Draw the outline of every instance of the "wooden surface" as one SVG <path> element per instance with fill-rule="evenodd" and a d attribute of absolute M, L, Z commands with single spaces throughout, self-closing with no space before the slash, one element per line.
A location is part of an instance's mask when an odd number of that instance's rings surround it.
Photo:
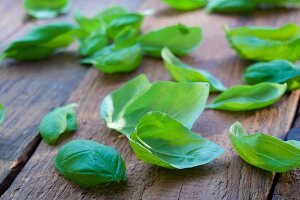
<path fill-rule="evenodd" d="M 7 117 L 4 124 L 0 128 L 0 191 L 3 199 L 185 199 L 294 199 L 300 199 L 300 194 L 298 188 L 300 184 L 300 171 L 296 170 L 285 174 L 273 174 L 253 167 L 242 161 L 234 152 L 230 143 L 228 130 L 233 121 L 240 121 L 249 132 L 260 131 L 284 138 L 292 125 L 298 105 L 299 91 L 287 94 L 277 103 L 270 107 L 257 111 L 236 113 L 208 110 L 199 117 L 192 130 L 228 149 L 226 153 L 211 163 L 203 166 L 185 170 L 169 170 L 146 164 L 138 160 L 131 150 L 126 138 L 122 137 L 116 132 L 109 130 L 99 118 L 98 108 L 100 103 L 105 95 L 140 73 L 145 73 L 152 81 L 159 80 L 171 80 L 160 59 L 145 57 L 140 68 L 132 73 L 113 75 L 105 75 L 93 68 L 82 67 L 78 63 L 78 58 L 72 47 L 70 53 L 60 53 L 42 61 L 34 62 L 19 63 L 10 61 L 0 64 L 0 101 L 7 106 Z M 290 11 L 282 10 L 258 12 L 251 16 L 244 17 L 236 16 L 207 15 L 201 10 L 181 13 L 173 11 L 159 1 L 143 0 L 116 0 L 112 1 L 106 0 L 73 0 L 73 9 L 80 9 L 82 13 L 91 16 L 110 5 L 122 5 L 131 10 L 139 11 L 151 8 L 156 10 L 156 14 L 145 18 L 142 30 L 147 31 L 169 25 L 179 23 L 201 26 L 204 32 L 204 41 L 199 49 L 182 60 L 196 67 L 210 71 L 222 80 L 226 86 L 241 84 L 241 74 L 248 63 L 240 60 L 226 42 L 222 25 L 226 24 L 232 27 L 247 25 L 281 25 L 288 22 L 300 22 L 300 11 L 294 10 Z M 126 164 L 128 180 L 124 183 L 91 189 L 83 189 L 67 181 L 55 170 L 52 161 L 57 151 L 63 144 L 77 138 L 91 139 L 101 143 L 115 147 L 124 159 Z M 70 102 L 80 103 L 78 110 L 79 130 L 55 146 L 49 146 L 40 140 L 37 126 L 42 116 L 54 107 Z M 43 24 L 50 21 L 44 20 L 32 20 L 27 18 L 18 0 L 2 0 L 0 4 L 0 10 L 3 16 L 0 22 L 1 42 L 0 51 L 10 41 L 21 36 L 35 24 Z M 67 15 L 54 20 L 72 21 L 71 12 Z M 8 11 L 10 7 L 14 12 Z M 298 126 L 296 121 L 293 126 Z"/>

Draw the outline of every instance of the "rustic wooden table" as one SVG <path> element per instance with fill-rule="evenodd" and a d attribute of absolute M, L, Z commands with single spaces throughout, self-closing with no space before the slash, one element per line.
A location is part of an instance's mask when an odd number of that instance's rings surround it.
<path fill-rule="evenodd" d="M 228 130 L 233 121 L 240 120 L 248 131 L 261 131 L 283 138 L 292 127 L 300 126 L 300 120 L 297 121 L 297 113 L 299 90 L 286 95 L 275 105 L 258 111 L 235 113 L 219 111 L 205 111 L 194 125 L 193 131 L 210 139 L 226 148 L 227 152 L 210 164 L 186 170 L 169 170 L 146 164 L 138 160 L 131 150 L 127 140 L 117 133 L 106 128 L 98 113 L 99 104 L 106 94 L 140 73 L 144 73 L 152 80 L 171 80 L 160 59 L 144 58 L 141 66 L 136 72 L 117 75 L 106 75 L 93 68 L 80 66 L 74 46 L 70 51 L 58 53 L 50 58 L 35 62 L 20 62 L 6 61 L 0 64 L 0 101 L 6 105 L 6 121 L 0 126 L 0 193 L 2 199 L 144 199 L 231 199 L 300 199 L 300 170 L 281 174 L 275 174 L 252 167 L 243 161 L 235 154 L 229 141 Z M 200 48 L 183 60 L 190 64 L 207 70 L 219 77 L 228 86 L 242 83 L 241 75 L 247 63 L 239 59 L 226 41 L 222 25 L 226 24 L 232 27 L 247 25 L 281 25 L 288 22 L 300 22 L 300 10 L 291 10 L 261 11 L 249 16 L 238 16 L 208 15 L 202 10 L 181 13 L 172 10 L 158 0 L 72 0 L 72 10 L 77 9 L 86 15 L 91 16 L 111 5 L 121 5 L 130 10 L 140 11 L 149 8 L 156 9 L 156 14 L 145 18 L 142 30 L 146 31 L 172 24 L 180 23 L 201 26 L 204 32 L 204 40 Z M 67 181 L 55 170 L 52 161 L 59 147 L 76 138 L 91 139 L 115 147 L 126 161 L 128 179 L 125 183 L 92 189 L 83 189 Z M 69 102 L 75 102 L 81 104 L 78 110 L 79 130 L 55 146 L 50 146 L 41 141 L 38 131 L 38 125 L 42 116 L 53 108 Z M 1 0 L 0 5 L 0 51 L 10 42 L 23 35 L 35 25 L 48 23 L 52 21 L 73 21 L 71 12 L 67 15 L 51 20 L 32 20 L 26 16 L 20 0 Z"/>

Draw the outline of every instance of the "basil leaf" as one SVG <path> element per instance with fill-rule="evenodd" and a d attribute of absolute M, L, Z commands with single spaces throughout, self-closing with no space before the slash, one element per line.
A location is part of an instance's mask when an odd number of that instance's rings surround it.
<path fill-rule="evenodd" d="M 83 187 L 93 187 L 105 183 L 117 182 L 124 181 L 126 178 L 125 172 L 126 170 L 125 164 L 123 160 L 116 150 L 112 147 L 106 146 L 93 141 L 87 140 L 73 140 L 60 148 L 54 160 L 55 166 L 60 173 L 69 180 Z"/>
<path fill-rule="evenodd" d="M 105 26 L 101 20 L 96 17 L 92 18 L 89 18 L 82 15 L 77 11 L 75 11 L 73 15 L 77 23 L 80 27 L 80 31 L 84 33 L 82 33 L 83 36 L 87 36 L 92 32 L 98 32 L 105 33 Z"/>
<path fill-rule="evenodd" d="M 294 141 L 283 141 L 275 137 L 261 133 L 257 133 L 249 135 L 247 134 L 240 123 L 236 122 L 231 126 L 230 131 L 230 136 L 231 142 L 237 154 L 245 161 L 250 164 L 262 169 L 275 172 L 285 172 L 290 170 L 295 169 L 300 167 L 300 142 Z"/>
<path fill-rule="evenodd" d="M 200 27 L 187 27 L 183 25 L 179 24 L 177 25 L 169 26 L 164 28 L 152 31 L 144 34 L 139 37 L 138 40 L 141 43 L 142 47 L 146 54 L 157 57 L 160 57 L 161 53 L 161 50 L 165 47 L 169 48 L 174 54 L 179 56 L 188 54 L 199 46 L 202 39 L 202 31 Z"/>
<path fill-rule="evenodd" d="M 0 124 L 3 123 L 5 117 L 5 113 L 3 104 L 0 103 Z"/>
<path fill-rule="evenodd" d="M 40 133 L 40 134 L 45 142 L 52 145 L 56 143 L 61 135 L 64 133 L 74 131 L 77 129 L 77 119 L 76 114 L 74 109 L 79 106 L 76 104 L 69 104 L 69 105 L 61 107 L 59 107 L 45 115 L 42 120 L 39 127 Z"/>
<path fill-rule="evenodd" d="M 207 108 L 212 109 L 224 110 L 233 111 L 244 111 L 257 109 L 265 107 L 271 105 L 280 99 L 281 96 L 285 93 L 287 86 L 286 84 L 268 83 L 262 83 L 251 86 L 245 85 L 235 86 L 229 89 L 222 93 L 213 100 L 210 105 L 207 106 Z"/>
<path fill-rule="evenodd" d="M 65 14 L 68 10 L 70 6 L 69 0 L 54 0 L 56 1 L 50 0 L 24 0 L 23 3 L 25 9 L 28 14 L 33 17 L 38 18 L 53 18 L 61 14 Z"/>
<path fill-rule="evenodd" d="M 287 83 L 288 90 L 292 90 L 300 88 L 300 81 L 299 83 L 300 75 L 300 67 L 293 64 L 293 63 L 283 60 L 273 60 L 275 61 L 267 62 L 263 62 L 257 63 L 248 67 L 243 76 L 244 81 L 248 84 L 254 84 L 264 82 L 286 83 Z"/>
<path fill-rule="evenodd" d="M 191 128 L 194 122 L 204 109 L 209 92 L 209 85 L 206 83 L 196 83 L 184 82 L 176 83 L 172 82 L 160 81 L 150 84 L 147 78 L 143 74 L 130 81 L 120 88 L 114 91 L 105 97 L 100 108 L 101 117 L 106 122 L 107 126 L 124 134 L 129 134 L 133 132 L 137 123 L 142 116 L 151 111 L 159 111 L 167 113 L 180 122 L 187 128 Z"/>
<path fill-rule="evenodd" d="M 113 6 L 113 7 L 108 8 L 99 13 L 96 17 L 101 19 L 102 20 L 107 24 L 108 24 L 114 20 L 119 18 L 123 15 L 128 13 L 129 12 L 125 9 L 121 7 L 117 6 Z"/>
<path fill-rule="evenodd" d="M 65 23 L 59 22 L 61 23 L 55 23 L 37 27 L 30 31 L 24 38 L 17 40 L 13 42 L 7 47 L 5 49 L 0 56 L 0 60 L 7 58 L 12 58 L 16 60 L 36 60 L 41 59 L 47 57 L 53 53 L 57 49 L 61 48 L 66 47 L 73 42 L 76 34 L 75 32 L 75 28 L 72 24 Z"/>
<path fill-rule="evenodd" d="M 135 70 L 139 65 L 141 61 L 142 57 L 142 50 L 140 44 L 136 42 L 135 37 L 135 31 L 129 28 L 123 30 L 119 35 L 116 40 L 114 44 L 106 47 L 99 51 L 94 53 L 92 56 L 82 59 L 81 63 L 87 64 L 91 64 L 103 72 L 109 74 L 119 72 L 127 72 Z"/>
<path fill-rule="evenodd" d="M 191 10 L 203 7 L 207 2 L 207 0 L 162 0 L 171 7 L 177 10 L 183 10 L 183 11 L 187 10 Z"/>
<path fill-rule="evenodd" d="M 206 82 L 210 84 L 210 92 L 214 92 L 225 91 L 227 88 L 216 78 L 208 72 L 203 70 L 193 68 L 184 63 L 172 54 L 172 53 L 168 48 L 164 48 L 162 51 L 162 57 L 164 61 L 165 66 L 170 73 L 174 80 L 178 81 L 179 82 Z"/>
<path fill-rule="evenodd" d="M 252 11 L 256 9 L 257 7 L 258 6 L 256 1 L 250 0 L 212 0 L 214 1 L 209 1 L 209 2 L 206 7 L 206 11 L 208 12 L 212 12 L 229 13 L 227 14 L 234 13 L 243 13 Z"/>
<path fill-rule="evenodd" d="M 79 51 L 80 55 L 85 56 L 90 56 L 101 50 L 108 44 L 108 40 L 107 36 L 101 33 L 95 33 L 88 36 L 81 40 L 80 41 Z"/>
<path fill-rule="evenodd" d="M 142 117 L 139 121 L 134 132 L 128 136 L 131 146 L 138 158 L 148 163 L 171 169 L 180 169 L 189 168 L 205 164 L 213 160 L 224 152 L 223 148 L 208 140 L 194 133 L 182 125 L 181 123 L 165 113 L 157 112 L 150 112 Z"/>
<path fill-rule="evenodd" d="M 256 27 L 248 26 L 234 29 L 230 30 L 227 30 L 227 38 L 232 47 L 236 50 L 240 57 L 246 59 L 268 61 L 278 59 L 283 59 L 291 61 L 295 61 L 300 59 L 300 54 L 297 50 L 300 43 L 300 27 L 295 24 L 287 24 L 283 26 L 278 28 L 262 27 Z"/>

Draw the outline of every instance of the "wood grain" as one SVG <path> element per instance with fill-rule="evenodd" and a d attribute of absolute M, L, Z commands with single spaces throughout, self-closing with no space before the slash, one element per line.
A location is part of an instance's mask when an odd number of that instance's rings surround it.
<path fill-rule="evenodd" d="M 79 123 L 79 130 L 55 146 L 49 146 L 42 142 L 24 167 L 11 186 L 2 197 L 2 199 L 156 199 L 265 199 L 269 194 L 273 180 L 274 174 L 252 167 L 241 160 L 234 152 L 228 138 L 228 129 L 234 121 L 241 121 L 249 132 L 259 131 L 268 133 L 283 138 L 290 127 L 294 117 L 299 97 L 299 91 L 285 95 L 279 102 L 272 106 L 261 110 L 251 112 L 235 113 L 216 111 L 205 111 L 194 125 L 193 130 L 205 137 L 225 147 L 228 152 L 210 164 L 186 170 L 167 170 L 138 161 L 130 148 L 126 139 L 117 133 L 106 128 L 104 124 L 99 118 L 98 108 L 101 101 L 108 92 L 120 86 L 131 78 L 141 73 L 145 73 L 151 80 L 170 80 L 170 75 L 164 70 L 162 60 L 145 57 L 139 70 L 132 73 L 113 75 L 105 75 L 94 69 L 89 69 L 79 86 L 67 102 L 76 102 L 80 104 L 78 111 Z M 234 51 L 230 49 L 224 37 L 222 25 L 239 26 L 247 24 L 258 25 L 280 25 L 289 21 L 299 22 L 299 11 L 293 11 L 287 12 L 283 10 L 267 13 L 259 12 L 252 16 L 247 17 L 212 15 L 208 16 L 202 11 L 185 12 L 181 13 L 169 9 L 158 1 L 143 1 L 137 9 L 154 8 L 157 14 L 146 19 L 142 30 L 146 31 L 172 24 L 179 23 L 190 25 L 197 25 L 203 27 L 205 37 L 203 43 L 199 49 L 183 60 L 192 65 L 210 71 L 222 80 L 226 86 L 230 86 L 241 83 L 241 75 L 247 63 L 237 58 Z M 76 138 L 92 139 L 101 143 L 115 147 L 126 161 L 128 181 L 120 184 L 92 189 L 83 189 L 65 180 L 54 168 L 52 161 L 58 149 L 65 143 Z M 89 9 L 94 10 L 94 4 Z"/>

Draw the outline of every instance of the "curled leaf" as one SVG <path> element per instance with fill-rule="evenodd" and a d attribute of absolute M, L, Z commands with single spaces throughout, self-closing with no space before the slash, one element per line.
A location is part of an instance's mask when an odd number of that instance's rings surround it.
<path fill-rule="evenodd" d="M 202 39 L 202 31 L 200 27 L 188 27 L 181 24 L 170 26 L 164 28 L 152 31 L 144 34 L 139 37 L 138 40 L 141 43 L 142 47 L 146 54 L 157 57 L 161 57 L 161 50 L 165 47 L 171 50 L 174 54 L 179 56 L 188 54 L 199 46 Z"/>
<path fill-rule="evenodd" d="M 249 135 L 247 134 L 240 123 L 236 122 L 231 126 L 230 131 L 230 136 L 231 142 L 236 152 L 243 160 L 252 165 L 265 170 L 276 172 L 284 172 L 295 169 L 300 167 L 300 142 L 292 140 L 288 141 L 283 141 L 273 136 L 260 133 L 256 133 Z"/>
<path fill-rule="evenodd" d="M 114 148 L 100 144 L 96 142 L 89 140 L 74 140 L 64 145 L 64 146 L 59 149 L 58 153 L 55 158 L 54 162 L 55 166 L 60 173 L 69 180 L 83 187 L 94 187 L 106 183 L 125 181 L 126 177 L 125 173 L 126 169 L 125 164 L 123 160 L 119 154 Z"/>
<path fill-rule="evenodd" d="M 207 2 L 207 0 L 163 0 L 163 2 L 164 2 L 171 7 L 177 10 L 181 10 L 185 11 L 187 10 L 191 10 L 203 7 Z"/>
<path fill-rule="evenodd" d="M 223 148 L 208 140 L 194 133 L 185 127 L 178 121 L 173 118 L 169 115 L 159 112 L 150 112 L 143 116 L 139 121 L 134 132 L 128 136 L 131 146 L 138 158 L 148 163 L 171 169 L 180 169 L 189 168 L 205 164 L 212 161 L 224 152 Z"/>
<path fill-rule="evenodd" d="M 101 117 L 106 123 L 108 127 L 116 130 L 124 134 L 129 134 L 133 132 L 137 123 L 142 116 L 151 111 L 158 111 L 166 113 L 182 123 L 185 127 L 190 128 L 195 121 L 204 109 L 209 92 L 209 85 L 206 83 L 198 83 L 182 82 L 178 83 L 172 82 L 160 81 L 150 84 L 148 80 L 143 74 L 126 83 L 125 85 L 106 96 L 103 101 L 100 108 Z"/>
<path fill-rule="evenodd" d="M 244 111 L 257 109 L 265 107 L 271 105 L 280 99 L 281 96 L 285 93 L 287 86 L 286 84 L 268 83 L 260 83 L 252 86 L 246 85 L 235 86 L 229 89 L 222 93 L 213 100 L 210 105 L 207 106 L 207 108 L 212 109 L 224 110 L 233 111 Z"/>
<path fill-rule="evenodd" d="M 55 144 L 63 133 L 74 131 L 77 129 L 77 117 L 74 109 L 79 106 L 76 104 L 69 104 L 69 105 L 61 107 L 59 107 L 45 115 L 42 120 L 39 127 L 40 133 L 44 141 L 48 144 Z"/>
<path fill-rule="evenodd" d="M 172 53 L 168 48 L 164 48 L 162 51 L 162 56 L 165 66 L 170 73 L 174 80 L 178 81 L 179 82 L 206 82 L 210 84 L 210 92 L 214 92 L 225 91 L 227 88 L 223 85 L 221 81 L 208 72 L 203 70 L 193 68 L 184 63 L 172 54 Z"/>

